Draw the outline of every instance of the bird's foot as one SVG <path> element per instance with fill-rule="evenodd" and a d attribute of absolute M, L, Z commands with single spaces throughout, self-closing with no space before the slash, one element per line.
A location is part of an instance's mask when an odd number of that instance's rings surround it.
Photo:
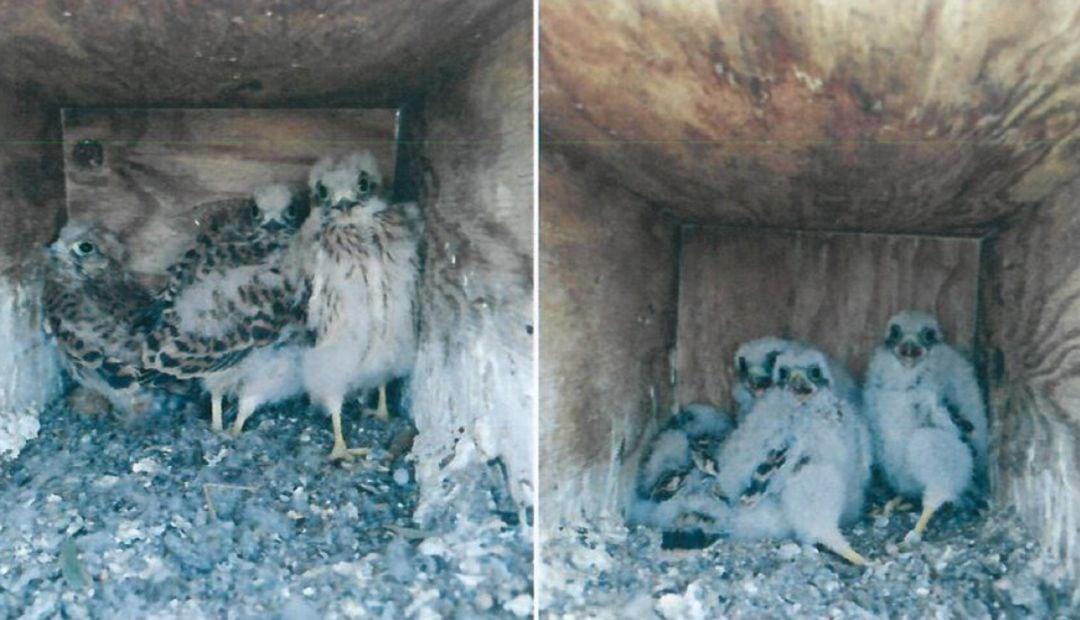
<path fill-rule="evenodd" d="M 237 415 L 229 432 L 230 437 L 235 438 L 239 437 L 242 432 L 247 419 L 250 417 L 252 412 L 248 411 L 238 411 Z"/>
<path fill-rule="evenodd" d="M 908 512 L 914 509 L 914 505 L 901 496 L 896 496 L 889 500 L 885 505 L 880 508 L 875 509 L 871 511 L 871 516 L 875 518 L 889 518 L 895 512 Z"/>
<path fill-rule="evenodd" d="M 904 542 L 908 544 L 915 544 L 920 542 L 931 518 L 936 513 L 936 507 L 931 504 L 926 504 L 915 526 L 904 538 Z"/>
<path fill-rule="evenodd" d="M 372 409 L 368 408 L 363 409 L 363 414 L 372 416 L 378 419 L 382 422 L 388 422 L 389 418 L 389 412 L 385 409 L 376 408 Z"/>
<path fill-rule="evenodd" d="M 917 531 L 913 529 L 906 534 L 903 540 L 903 544 L 911 546 L 919 544 L 922 540 L 922 533 Z"/>
<path fill-rule="evenodd" d="M 371 451 L 369 448 L 347 448 L 343 442 L 341 445 L 335 444 L 329 456 L 330 462 L 339 462 L 343 461 L 350 462 L 359 457 L 367 457 Z"/>

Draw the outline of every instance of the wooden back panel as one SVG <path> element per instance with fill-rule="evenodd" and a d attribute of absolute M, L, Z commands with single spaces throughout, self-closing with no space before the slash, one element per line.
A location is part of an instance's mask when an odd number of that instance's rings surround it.
<path fill-rule="evenodd" d="M 896 311 L 909 308 L 929 311 L 938 318 L 949 342 L 970 353 L 975 339 L 980 241 L 974 239 L 868 234 L 804 232 L 741 228 L 688 226 L 683 228 L 677 337 L 678 400 L 681 405 L 693 402 L 730 403 L 734 351 L 742 342 L 772 334 L 812 342 L 847 365 L 858 379 L 862 376 L 873 348 L 881 339 L 887 319 Z"/>
<path fill-rule="evenodd" d="M 369 148 L 378 158 L 385 186 L 389 188 L 395 161 L 396 110 L 386 109 L 294 110 L 190 109 L 65 109 L 62 113 L 67 207 L 70 218 L 93 218 L 119 234 L 131 253 L 134 270 L 150 278 L 159 274 L 182 252 L 199 226 L 201 213 L 197 205 L 246 196 L 259 186 L 279 182 L 306 181 L 309 168 L 319 157 Z M 85 141 L 93 141 L 97 146 L 76 146 Z"/>

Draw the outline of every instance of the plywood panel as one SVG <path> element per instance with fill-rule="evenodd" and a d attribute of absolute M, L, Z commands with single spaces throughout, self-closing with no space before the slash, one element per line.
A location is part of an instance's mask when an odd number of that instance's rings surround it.
<path fill-rule="evenodd" d="M 694 402 L 730 403 L 733 352 L 742 342 L 770 334 L 813 342 L 861 375 L 890 315 L 900 309 L 915 308 L 931 312 L 939 318 L 947 338 L 969 352 L 974 341 L 979 260 L 979 241 L 970 239 L 885 235 L 769 231 L 720 227 L 685 227 L 683 234 L 678 326 L 678 398 L 682 404 Z"/>
<path fill-rule="evenodd" d="M 63 115 L 65 173 L 68 211 L 71 218 L 93 218 L 118 233 L 128 245 L 137 271 L 150 276 L 162 273 L 198 228 L 202 212 L 196 205 L 249 195 L 254 188 L 274 182 L 306 181 L 308 169 L 320 156 L 368 148 L 376 154 L 385 177 L 392 177 L 395 152 L 395 110 L 146 110 L 124 109 L 99 110 L 65 109 Z"/>
<path fill-rule="evenodd" d="M 1032 0 L 1028 2 L 866 2 L 862 0 L 771 0 L 767 2 L 657 2 L 649 0 L 544 0 L 541 4 L 540 74 L 542 123 L 549 144 L 560 143 L 612 168 L 629 190 L 692 221 L 729 225 L 929 234 L 994 227 L 1023 203 L 1037 200 L 1080 173 L 1073 145 L 1079 135 L 1080 82 L 1074 75 L 1080 59 L 1080 5 L 1073 0 Z"/>
<path fill-rule="evenodd" d="M 1028 216 L 988 242 L 983 261 L 987 280 L 982 295 L 984 314 L 981 333 L 986 354 L 986 373 L 990 397 L 992 482 L 998 503 L 1014 507 L 1034 531 L 1049 556 L 1061 562 L 1069 579 L 1080 577 L 1080 209 L 1080 181 L 1075 181 L 1046 203 L 1030 210 Z M 1080 601 L 1080 590 L 1074 588 L 1073 603 Z"/>
<path fill-rule="evenodd" d="M 540 157 L 541 211 L 540 477 L 544 527 L 559 526 L 561 519 L 616 511 L 626 505 L 642 445 L 669 414 L 673 395 L 670 386 L 670 353 L 675 337 L 676 288 L 676 223 L 658 216 L 649 205 L 611 180 L 596 175 L 591 162 L 562 158 L 546 150 Z"/>
<path fill-rule="evenodd" d="M 461 494 L 446 487 L 448 457 L 473 445 L 482 459 L 500 459 L 506 468 L 510 491 L 520 506 L 532 505 L 536 483 L 533 474 L 535 436 L 532 413 L 535 400 L 532 350 L 536 327 L 533 315 L 533 200 L 531 13 L 529 4 L 519 2 L 503 11 L 492 26 L 504 30 L 457 76 L 447 76 L 447 82 L 432 85 L 424 104 L 422 134 L 407 136 L 402 146 L 419 147 L 417 157 L 405 156 L 401 159 L 414 165 L 426 218 L 424 271 L 421 287 L 421 327 L 420 346 L 411 382 L 413 419 L 420 433 L 414 444 L 417 478 L 429 499 L 421 502 L 429 507 Z M 416 517 L 423 523 L 422 508 Z M 442 519 L 442 508 L 433 512 Z"/>

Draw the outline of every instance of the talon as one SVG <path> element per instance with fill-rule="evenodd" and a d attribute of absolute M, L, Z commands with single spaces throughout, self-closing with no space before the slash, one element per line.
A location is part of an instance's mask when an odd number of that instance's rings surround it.
<path fill-rule="evenodd" d="M 370 453 L 370 448 L 346 448 L 343 444 L 340 446 L 335 445 L 329 456 L 330 462 L 345 461 L 351 462 L 358 457 L 367 457 Z"/>
<path fill-rule="evenodd" d="M 912 532 L 921 538 L 931 518 L 937 509 L 931 506 L 925 506 L 923 511 Z"/>

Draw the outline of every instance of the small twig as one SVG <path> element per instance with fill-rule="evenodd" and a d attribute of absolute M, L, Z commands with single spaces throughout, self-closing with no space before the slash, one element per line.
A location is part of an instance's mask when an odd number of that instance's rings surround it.
<path fill-rule="evenodd" d="M 255 492 L 258 488 L 250 486 L 221 483 L 204 483 L 203 490 L 209 514 L 212 520 L 217 520 L 217 513 L 212 501 L 210 491 L 211 488 L 221 489 L 242 490 L 242 491 Z"/>
<path fill-rule="evenodd" d="M 406 539 L 416 540 L 425 539 L 435 535 L 435 532 L 393 525 L 386 525 L 383 529 L 393 532 Z"/>

